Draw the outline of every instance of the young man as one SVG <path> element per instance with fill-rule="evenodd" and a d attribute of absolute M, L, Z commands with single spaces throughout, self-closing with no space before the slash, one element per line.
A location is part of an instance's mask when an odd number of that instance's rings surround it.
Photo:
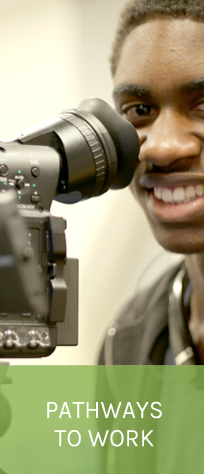
<path fill-rule="evenodd" d="M 111 57 L 111 65 L 114 82 L 114 100 L 117 111 L 135 127 L 140 137 L 141 148 L 137 167 L 131 186 L 132 192 L 143 208 L 156 239 L 167 250 L 184 254 L 184 263 L 166 274 L 147 291 L 137 296 L 125 309 L 122 315 L 109 329 L 101 359 L 102 364 L 204 364 L 204 358 L 204 62 L 203 58 L 204 36 L 204 0 L 131 0 L 122 13 Z"/>

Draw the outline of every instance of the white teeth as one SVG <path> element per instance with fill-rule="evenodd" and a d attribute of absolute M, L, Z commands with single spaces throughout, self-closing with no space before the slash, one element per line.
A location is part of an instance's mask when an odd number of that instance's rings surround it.
<path fill-rule="evenodd" d="M 185 199 L 185 192 L 184 188 L 180 187 L 176 187 L 178 188 L 174 188 L 173 193 L 174 202 L 175 201 L 181 201 Z"/>
<path fill-rule="evenodd" d="M 196 188 L 196 195 L 198 196 L 202 196 L 204 193 L 204 185 L 200 184 L 202 185 L 197 185 Z"/>
<path fill-rule="evenodd" d="M 154 194 L 157 199 L 161 200 L 166 203 L 183 203 L 188 202 L 204 195 L 204 187 L 203 183 L 198 185 L 194 185 L 196 186 L 191 185 L 184 187 L 165 188 L 157 187 L 154 188 Z"/>
<path fill-rule="evenodd" d="M 155 196 L 159 199 L 162 199 L 162 189 L 160 188 L 154 188 L 154 192 Z"/>
<path fill-rule="evenodd" d="M 196 190 L 194 186 L 187 186 L 186 189 L 186 197 L 192 198 L 195 197 L 196 193 Z"/>
<path fill-rule="evenodd" d="M 164 188 L 162 192 L 162 200 L 165 202 L 173 202 L 173 196 L 172 191 L 168 188 Z"/>

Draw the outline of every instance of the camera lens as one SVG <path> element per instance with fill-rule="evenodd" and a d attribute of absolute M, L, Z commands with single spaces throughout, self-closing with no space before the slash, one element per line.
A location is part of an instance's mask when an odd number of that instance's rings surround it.
<path fill-rule="evenodd" d="M 66 173 L 68 178 L 67 189 L 67 195 L 58 196 L 56 199 L 64 202 L 75 202 L 81 199 L 99 195 L 105 192 L 110 188 L 115 189 L 123 188 L 129 184 L 133 176 L 139 152 L 139 140 L 134 127 L 122 118 L 106 103 L 99 99 L 87 99 L 81 103 L 79 109 L 66 111 L 60 115 L 60 119 L 66 122 L 66 135 L 60 129 L 60 137 L 63 143 L 66 156 L 65 165 L 67 172 L 64 168 L 63 177 Z"/>

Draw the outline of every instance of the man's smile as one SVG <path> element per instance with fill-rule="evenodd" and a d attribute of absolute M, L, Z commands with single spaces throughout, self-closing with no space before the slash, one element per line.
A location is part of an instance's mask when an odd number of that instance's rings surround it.
<path fill-rule="evenodd" d="M 148 173 L 141 177 L 139 182 L 141 187 L 145 188 L 153 191 L 155 198 L 164 202 L 165 203 L 171 203 L 176 204 L 187 203 L 196 199 L 204 195 L 204 178 L 203 173 L 177 172 L 166 174 L 158 172 L 159 173 Z"/>
<path fill-rule="evenodd" d="M 172 223 L 183 224 L 181 223 L 189 224 L 200 220 L 202 215 L 202 222 L 204 219 L 204 185 L 200 184 L 195 186 L 180 187 L 166 188 L 156 187 L 152 189 L 146 189 L 146 203 L 149 214 L 151 216 L 158 221 L 165 223 Z"/>
<path fill-rule="evenodd" d="M 204 192 L 204 186 L 203 184 L 199 184 L 195 186 L 191 185 L 184 187 L 163 188 L 159 187 L 155 187 L 154 190 L 154 196 L 158 199 L 164 201 L 162 202 L 178 204 L 185 203 L 192 201 L 198 198 L 199 197 L 203 196 Z"/>

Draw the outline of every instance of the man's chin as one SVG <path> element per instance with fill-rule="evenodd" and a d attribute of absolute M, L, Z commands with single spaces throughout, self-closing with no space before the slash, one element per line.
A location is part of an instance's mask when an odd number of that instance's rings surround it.
<path fill-rule="evenodd" d="M 174 235 L 176 234 L 168 235 L 168 233 L 162 235 L 158 235 L 158 234 L 154 232 L 154 235 L 159 244 L 166 250 L 173 253 L 182 254 L 188 254 L 203 253 L 204 251 L 204 237 L 203 240 L 195 238 L 191 238 L 184 235 L 182 236 L 180 231 L 178 236 Z"/>

